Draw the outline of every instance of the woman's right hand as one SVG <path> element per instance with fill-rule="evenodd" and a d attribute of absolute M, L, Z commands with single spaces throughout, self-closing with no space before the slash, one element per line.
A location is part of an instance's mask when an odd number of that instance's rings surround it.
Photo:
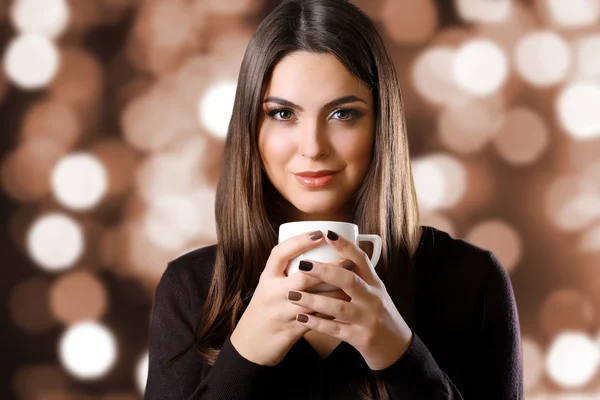
<path fill-rule="evenodd" d="M 243 357 L 257 364 L 272 366 L 278 364 L 285 356 L 297 340 L 310 330 L 296 321 L 296 315 L 300 313 L 313 314 L 312 310 L 296 305 L 287 300 L 289 290 L 304 290 L 324 282 L 317 278 L 301 273 L 296 273 L 287 277 L 285 271 L 290 260 L 324 243 L 323 233 L 319 231 L 304 233 L 290 238 L 273 247 L 252 298 L 231 335 L 231 343 Z M 311 233 L 315 239 L 310 238 Z"/>

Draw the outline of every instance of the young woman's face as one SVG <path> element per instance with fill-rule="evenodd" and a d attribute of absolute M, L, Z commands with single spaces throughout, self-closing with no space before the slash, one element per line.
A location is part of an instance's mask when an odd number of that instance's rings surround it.
<path fill-rule="evenodd" d="M 369 165 L 374 142 L 374 106 L 371 92 L 330 53 L 317 54 L 306 52 L 295 52 L 282 59 L 274 68 L 271 79 L 266 88 L 259 124 L 258 146 L 267 175 L 274 187 L 295 209 L 290 210 L 289 220 L 348 220 L 350 207 L 348 201 L 361 184 Z M 295 175 L 302 172 L 328 170 L 337 171 L 324 186 L 316 186 L 309 181 L 304 183 Z M 344 101 L 329 104 L 340 99 Z"/>

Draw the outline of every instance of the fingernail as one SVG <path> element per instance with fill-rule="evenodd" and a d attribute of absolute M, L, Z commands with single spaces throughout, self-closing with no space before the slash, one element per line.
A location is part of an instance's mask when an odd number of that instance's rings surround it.
<path fill-rule="evenodd" d="M 344 260 L 344 261 L 341 265 L 341 267 L 350 271 L 354 269 L 354 265 L 356 265 L 350 260 Z"/>
<path fill-rule="evenodd" d="M 310 233 L 309 236 L 311 240 L 315 241 L 319 239 L 323 236 L 322 232 L 319 230 L 317 230 Z"/>
<path fill-rule="evenodd" d="M 337 239 L 339 238 L 338 236 L 335 232 L 328 230 L 327 237 L 328 238 L 333 241 L 339 240 Z"/>
<path fill-rule="evenodd" d="M 298 301 L 302 298 L 302 294 L 296 291 L 289 291 L 288 296 L 288 300 L 294 301 Z"/>
<path fill-rule="evenodd" d="M 304 323 L 308 322 L 308 317 L 306 315 L 302 314 L 298 314 L 296 320 L 302 323 Z"/>
<path fill-rule="evenodd" d="M 303 271 L 311 271 L 313 267 L 313 265 L 312 263 L 308 261 L 302 260 L 299 264 L 299 269 Z"/>

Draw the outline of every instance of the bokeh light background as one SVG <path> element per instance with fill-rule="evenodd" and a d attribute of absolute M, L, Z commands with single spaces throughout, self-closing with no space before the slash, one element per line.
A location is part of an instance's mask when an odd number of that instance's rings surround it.
<path fill-rule="evenodd" d="M 148 328 L 154 289 L 168 261 L 191 249 L 215 243 L 214 197 L 239 68 L 249 38 L 264 16 L 279 3 L 272 0 L 14 0 L 0 2 L 0 39 L 2 62 L 0 77 L 0 159 L 2 271 L 0 391 L 1 399 L 70 399 L 131 400 L 142 398 L 147 372 Z M 495 252 L 510 274 L 520 315 L 527 399 L 600 399 L 600 59 L 600 0 L 363 0 L 355 2 L 376 22 L 396 66 L 402 86 L 414 174 L 423 224 L 434 226 Z"/>

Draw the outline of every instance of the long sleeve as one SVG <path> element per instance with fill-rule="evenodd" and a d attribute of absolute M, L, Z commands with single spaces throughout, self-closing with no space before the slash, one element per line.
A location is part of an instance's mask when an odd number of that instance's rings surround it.
<path fill-rule="evenodd" d="M 194 288 L 189 286 L 192 280 L 177 276 L 181 269 L 175 272 L 172 261 L 167 267 L 156 289 L 151 317 L 149 348 L 149 370 L 144 400 L 166 400 L 225 399 L 229 400 L 242 399 L 263 398 L 259 391 L 269 379 L 274 367 L 256 364 L 242 357 L 231 344 L 229 335 L 225 341 L 213 367 L 205 364 L 195 349 L 189 351 L 171 366 L 167 366 L 168 360 L 192 342 L 193 330 L 200 309 L 196 309 L 199 305 L 192 302 L 189 291 L 194 289 L 202 292 L 201 288 Z"/>
<path fill-rule="evenodd" d="M 374 371 L 374 375 L 383 379 L 392 399 L 419 399 L 472 400 L 485 399 L 520 400 L 524 399 L 523 388 L 523 374 L 519 323 L 515 299 L 509 277 L 492 252 L 487 252 L 491 267 L 479 298 L 483 308 L 483 321 L 477 324 L 481 327 L 477 338 L 473 344 L 474 348 L 465 350 L 477 355 L 478 361 L 465 366 L 468 370 L 466 375 L 470 377 L 459 389 L 440 367 L 421 338 L 413 330 L 413 339 L 408 349 L 395 363 L 383 370 Z"/>

